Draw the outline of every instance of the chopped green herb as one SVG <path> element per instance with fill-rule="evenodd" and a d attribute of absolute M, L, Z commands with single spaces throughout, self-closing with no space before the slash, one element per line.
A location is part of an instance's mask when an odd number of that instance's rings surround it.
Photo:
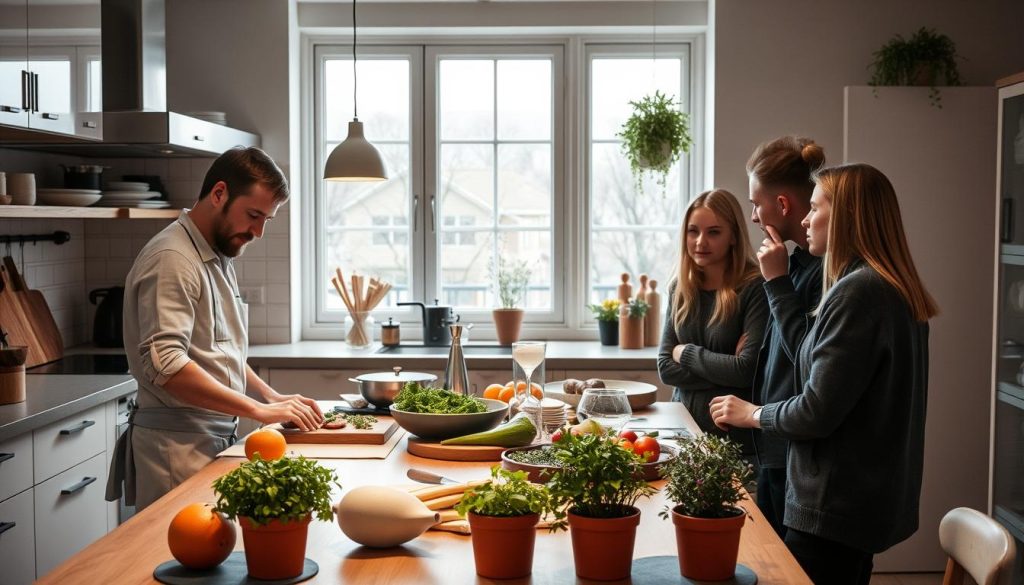
<path fill-rule="evenodd" d="M 455 393 L 448 390 L 426 387 L 414 382 L 407 382 L 399 394 L 395 397 L 394 404 L 395 408 L 404 412 L 442 414 L 454 414 L 477 413 L 485 412 L 486 408 L 483 402 L 476 398 Z"/>
<path fill-rule="evenodd" d="M 364 430 L 372 427 L 379 420 L 375 417 L 370 415 L 348 414 L 341 413 L 340 416 L 356 429 Z"/>
<path fill-rule="evenodd" d="M 547 445 L 534 449 L 529 449 L 507 453 L 508 458 L 519 463 L 534 465 L 539 465 L 560 467 L 560 464 L 554 455 L 555 451 L 551 445 Z"/>

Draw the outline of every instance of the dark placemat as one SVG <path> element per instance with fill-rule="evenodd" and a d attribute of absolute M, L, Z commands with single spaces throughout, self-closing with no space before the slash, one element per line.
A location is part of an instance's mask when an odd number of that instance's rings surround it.
<path fill-rule="evenodd" d="M 692 585 L 711 582 L 690 580 L 680 575 L 678 556 L 654 556 L 634 560 L 632 566 L 631 585 Z M 755 573 L 747 567 L 737 563 L 735 576 L 729 580 L 712 582 L 722 585 L 753 585 L 757 583 L 758 579 Z"/>
<path fill-rule="evenodd" d="M 290 585 L 310 579 L 318 573 L 319 569 L 317 563 L 307 558 L 305 559 L 302 573 L 294 578 L 282 580 L 261 580 L 249 578 L 246 565 L 244 551 L 235 551 L 221 564 L 215 568 L 204 570 L 194 570 L 186 568 L 173 559 L 163 563 L 156 568 L 153 574 L 154 579 L 168 585 Z"/>

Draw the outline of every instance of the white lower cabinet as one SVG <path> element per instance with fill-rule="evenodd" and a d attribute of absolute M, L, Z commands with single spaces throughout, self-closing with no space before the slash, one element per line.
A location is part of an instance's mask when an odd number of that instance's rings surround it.
<path fill-rule="evenodd" d="M 33 454 L 32 433 L 22 435 L 0 443 L 0 501 L 3 501 L 17 493 L 22 492 L 33 485 Z"/>
<path fill-rule="evenodd" d="M 43 576 L 66 559 L 107 533 L 107 503 L 104 498 L 107 478 L 107 457 L 103 452 L 35 486 L 34 491 L 36 554 L 36 567 L 38 575 Z"/>
<path fill-rule="evenodd" d="M 0 502 L 0 583 L 7 585 L 27 585 L 33 582 L 36 578 L 34 522 L 33 515 L 33 489 L 29 488 L 12 497 Z"/>

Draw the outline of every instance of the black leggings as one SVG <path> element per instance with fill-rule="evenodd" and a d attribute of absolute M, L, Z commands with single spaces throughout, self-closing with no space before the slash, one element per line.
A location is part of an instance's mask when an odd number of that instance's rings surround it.
<path fill-rule="evenodd" d="M 800 565 L 816 585 L 869 585 L 873 566 L 873 554 L 859 550 L 837 542 L 824 539 L 811 534 L 788 528 L 785 538 L 785 543 Z"/>

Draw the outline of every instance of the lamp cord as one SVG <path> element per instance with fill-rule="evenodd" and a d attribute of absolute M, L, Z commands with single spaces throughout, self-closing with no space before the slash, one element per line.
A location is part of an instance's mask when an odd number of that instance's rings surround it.
<path fill-rule="evenodd" d="M 354 120 L 358 120 L 357 93 L 357 56 L 356 52 L 357 36 L 356 13 L 356 0 L 353 0 L 352 5 L 353 31 L 353 47 L 352 51 L 353 57 L 353 82 L 354 80 L 353 91 Z"/>

